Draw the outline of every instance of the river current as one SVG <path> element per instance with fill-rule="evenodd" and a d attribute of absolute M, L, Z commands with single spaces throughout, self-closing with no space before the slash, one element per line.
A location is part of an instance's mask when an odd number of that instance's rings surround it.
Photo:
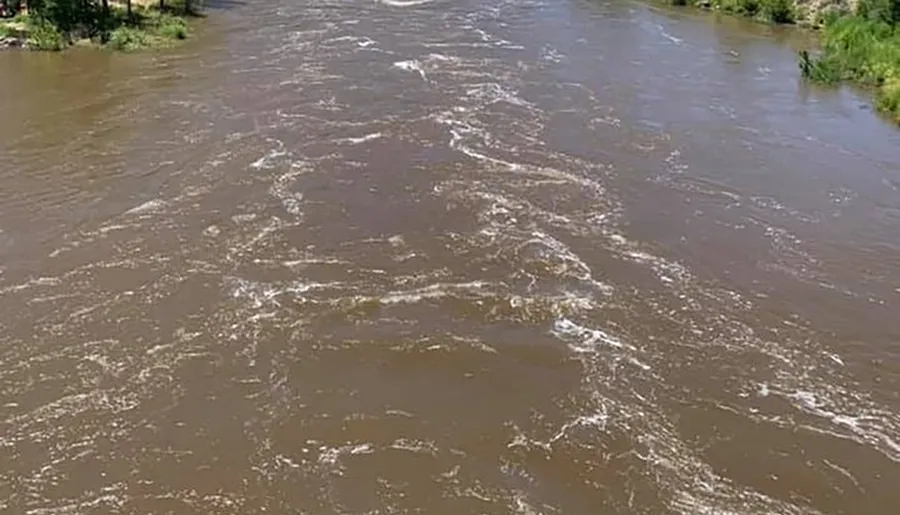
<path fill-rule="evenodd" d="M 810 44 L 802 33 L 619 0 L 213 1 L 192 40 L 174 50 L 126 56 L 78 49 L 57 56 L 7 51 L 0 60 L 0 514 L 409 514 L 890 514 L 900 506 L 900 136 L 851 92 L 812 89 L 799 82 L 794 49 Z"/>

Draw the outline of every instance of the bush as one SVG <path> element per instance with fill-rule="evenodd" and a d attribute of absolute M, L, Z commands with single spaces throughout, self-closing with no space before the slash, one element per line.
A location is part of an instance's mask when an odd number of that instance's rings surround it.
<path fill-rule="evenodd" d="M 758 0 L 737 0 L 734 2 L 735 12 L 751 17 L 755 16 L 759 12 L 760 8 L 760 4 Z"/>
<path fill-rule="evenodd" d="M 156 30 L 159 35 L 165 38 L 181 40 L 186 39 L 188 32 L 187 24 L 184 19 L 178 17 L 167 15 L 161 15 L 156 22 Z"/>
<path fill-rule="evenodd" d="M 58 51 L 63 49 L 65 45 L 65 41 L 62 35 L 54 25 L 42 19 L 36 19 L 29 24 L 28 33 L 28 44 L 29 48 L 37 50 L 54 51 Z"/>
<path fill-rule="evenodd" d="M 761 5 L 761 13 L 764 18 L 774 23 L 792 23 L 794 20 L 794 7 L 791 0 L 762 0 Z"/>
<path fill-rule="evenodd" d="M 108 43 L 109 46 L 115 49 L 125 51 L 134 51 L 146 47 L 149 41 L 146 32 L 134 27 L 123 26 L 112 31 Z"/>
<path fill-rule="evenodd" d="M 841 73 L 839 67 L 835 66 L 833 61 L 825 58 L 813 59 L 807 51 L 804 50 L 799 53 L 800 60 L 799 65 L 802 76 L 816 82 L 827 84 L 833 84 L 841 81 Z"/>
<path fill-rule="evenodd" d="M 724 12 L 750 17 L 756 17 L 766 9 L 766 5 L 770 3 L 785 2 L 790 0 L 718 0 L 713 4 Z"/>
<path fill-rule="evenodd" d="M 793 23 L 795 19 L 794 4 L 793 0 L 712 0 L 710 5 L 724 12 L 739 15 L 761 19 L 775 23 Z"/>
<path fill-rule="evenodd" d="M 900 0 L 860 0 L 857 6 L 857 16 L 870 21 L 882 22 L 890 24 L 897 24 L 900 20 Z"/>
<path fill-rule="evenodd" d="M 900 79 L 892 77 L 880 88 L 876 97 L 876 107 L 881 111 L 887 113 L 891 113 L 895 121 L 900 123 Z"/>
<path fill-rule="evenodd" d="M 882 21 L 872 21 L 858 17 L 845 17 L 826 26 L 823 32 L 823 59 L 840 70 L 840 78 L 873 85 L 880 85 L 891 71 L 900 68 L 900 43 L 892 26 Z"/>

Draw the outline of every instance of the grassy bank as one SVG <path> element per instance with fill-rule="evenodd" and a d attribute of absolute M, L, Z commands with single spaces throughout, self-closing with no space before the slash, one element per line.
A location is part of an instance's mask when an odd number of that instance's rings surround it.
<path fill-rule="evenodd" d="M 836 85 L 846 83 L 872 88 L 875 95 L 875 107 L 900 125 L 900 0 L 865 0 L 830 3 L 810 0 L 665 0 L 672 5 L 692 6 L 751 18 L 770 23 L 801 23 L 818 29 L 822 43 L 821 50 L 815 56 L 806 51 L 800 52 L 799 63 L 802 74 L 806 79 L 820 83 Z"/>
<path fill-rule="evenodd" d="M 895 122 L 900 123 L 900 28 L 900 0 L 862 0 L 854 15 L 827 19 L 822 29 L 822 49 L 820 55 L 812 56 L 806 52 L 800 52 L 800 67 L 804 76 L 814 81 L 830 84 L 847 82 L 875 88 L 875 104 L 879 111 L 891 117 Z"/>
<path fill-rule="evenodd" d="M 15 6 L 15 17 L 0 20 L 0 38 L 6 38 L 8 46 L 23 46 L 34 50 L 57 51 L 76 44 L 89 44 L 127 51 L 170 46 L 188 37 L 190 32 L 190 19 L 197 16 L 197 0 L 123 0 L 119 2 L 107 0 L 29 0 L 27 12 L 22 3 Z M 10 15 L 13 9 L 8 9 Z"/>
<path fill-rule="evenodd" d="M 774 23 L 793 23 L 798 20 L 800 12 L 793 0 L 666 0 L 670 5 L 681 6 L 690 6 L 755 19 L 759 21 Z"/>

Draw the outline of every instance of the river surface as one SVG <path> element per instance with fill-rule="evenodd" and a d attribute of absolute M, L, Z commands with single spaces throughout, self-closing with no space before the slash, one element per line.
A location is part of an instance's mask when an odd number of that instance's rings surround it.
<path fill-rule="evenodd" d="M 249 1 L 214 2 L 194 39 L 178 49 L 140 56 L 81 51 L 55 55 L 0 53 L 0 513 L 9 514 L 670 514 L 893 514 L 900 502 L 900 135 L 851 93 L 810 90 L 799 83 L 793 47 L 808 44 L 801 34 L 617 0 Z"/>

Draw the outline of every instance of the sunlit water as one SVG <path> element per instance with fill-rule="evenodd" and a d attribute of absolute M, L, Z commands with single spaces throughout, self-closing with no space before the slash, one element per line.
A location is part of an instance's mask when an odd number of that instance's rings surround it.
<path fill-rule="evenodd" d="M 614 1 L 544 0 L 296 1 L 217 2 L 192 42 L 174 51 L 148 55 L 3 53 L 0 67 L 0 512 L 30 514 L 481 513 L 888 514 L 900 507 L 900 310 L 900 135 L 850 93 L 811 90 L 799 83 L 792 45 L 806 44 L 797 33 Z"/>

